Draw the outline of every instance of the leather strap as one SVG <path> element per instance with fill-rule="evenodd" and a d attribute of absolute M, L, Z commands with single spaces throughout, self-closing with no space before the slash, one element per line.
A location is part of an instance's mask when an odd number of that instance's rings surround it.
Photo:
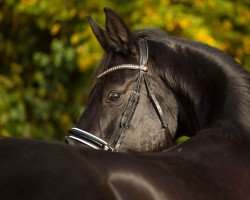
<path fill-rule="evenodd" d="M 148 92 L 149 98 L 150 98 L 160 120 L 165 131 L 165 134 L 170 144 L 173 144 L 173 138 L 169 131 L 167 122 L 164 115 L 163 111 L 154 93 L 150 86 L 149 82 L 147 78 L 147 76 L 145 73 L 144 78 L 145 84 Z"/>
<path fill-rule="evenodd" d="M 145 39 L 140 38 L 139 40 L 140 60 L 140 65 L 141 69 L 139 71 L 139 76 L 136 83 L 135 89 L 131 92 L 129 100 L 125 110 L 122 116 L 122 118 L 120 124 L 120 130 L 117 131 L 115 136 L 111 139 L 111 143 L 108 143 L 112 146 L 112 148 L 115 143 L 114 150 L 117 152 L 125 136 L 125 134 L 124 130 L 128 128 L 132 118 L 134 114 L 138 103 L 139 103 L 139 99 L 142 81 L 143 81 L 143 76 L 145 72 L 146 71 L 142 70 L 146 63 L 147 63 L 148 57 L 148 48 L 147 43 Z"/>
<path fill-rule="evenodd" d="M 148 46 L 146 40 L 142 38 L 140 38 L 139 41 L 140 57 L 140 66 L 143 66 L 147 64 L 148 58 Z"/>

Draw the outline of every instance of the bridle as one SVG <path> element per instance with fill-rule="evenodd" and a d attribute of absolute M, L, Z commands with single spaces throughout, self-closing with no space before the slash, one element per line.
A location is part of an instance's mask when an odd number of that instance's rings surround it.
<path fill-rule="evenodd" d="M 108 143 L 107 142 L 92 134 L 81 129 L 75 127 L 69 130 L 68 136 L 65 137 L 66 143 L 74 146 L 74 140 L 84 144 L 92 148 L 100 150 L 111 151 L 118 151 L 119 148 L 125 136 L 125 129 L 128 129 L 131 121 L 136 109 L 137 105 L 139 101 L 141 86 L 144 79 L 147 92 L 150 99 L 155 109 L 163 127 L 165 131 L 165 134 L 170 144 L 173 144 L 173 137 L 170 132 L 162 109 L 154 93 L 149 84 L 147 76 L 148 68 L 146 65 L 148 61 L 148 49 L 147 42 L 145 39 L 139 38 L 140 60 L 140 65 L 128 64 L 119 65 L 108 69 L 97 76 L 97 79 L 100 79 L 108 74 L 113 72 L 119 70 L 125 69 L 138 70 L 139 72 L 138 78 L 136 82 L 135 88 L 131 91 L 129 99 L 120 121 L 119 127 L 114 133 Z"/>

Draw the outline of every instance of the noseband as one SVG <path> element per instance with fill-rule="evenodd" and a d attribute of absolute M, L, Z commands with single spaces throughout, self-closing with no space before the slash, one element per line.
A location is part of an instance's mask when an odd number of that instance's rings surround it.
<path fill-rule="evenodd" d="M 115 71 L 124 69 L 139 70 L 139 75 L 136 84 L 135 88 L 131 91 L 129 99 L 126 107 L 124 112 L 123 112 L 119 127 L 114 133 L 109 141 L 110 142 L 106 142 L 98 137 L 97 137 L 92 134 L 78 128 L 74 128 L 70 129 L 68 135 L 65 139 L 67 144 L 74 145 L 74 140 L 84 144 L 92 148 L 100 150 L 111 151 L 118 151 L 119 148 L 125 136 L 124 130 L 128 128 L 136 109 L 137 105 L 139 101 L 141 87 L 143 80 L 144 80 L 148 95 L 155 109 L 163 127 L 165 131 L 165 134 L 171 145 L 173 142 L 173 137 L 170 133 L 168 127 L 163 111 L 153 91 L 150 87 L 149 82 L 147 78 L 148 67 L 146 66 L 148 59 L 148 48 L 147 43 L 145 39 L 139 38 L 140 60 L 140 65 L 126 64 L 113 67 L 105 71 L 96 77 L 99 79 Z"/>

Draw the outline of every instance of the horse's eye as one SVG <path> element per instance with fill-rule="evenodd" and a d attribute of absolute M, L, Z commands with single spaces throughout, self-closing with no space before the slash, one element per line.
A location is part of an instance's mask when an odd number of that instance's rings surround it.
<path fill-rule="evenodd" d="M 118 101 L 121 95 L 120 93 L 116 92 L 111 92 L 109 95 L 108 99 L 111 101 Z"/>

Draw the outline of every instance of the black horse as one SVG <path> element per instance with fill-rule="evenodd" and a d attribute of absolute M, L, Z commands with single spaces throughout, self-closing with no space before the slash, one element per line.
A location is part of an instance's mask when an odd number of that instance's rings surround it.
<path fill-rule="evenodd" d="M 67 146 L 67 145 L 8 138 L 1 139 L 0 146 L 0 199 L 198 199 L 248 199 L 250 195 L 250 174 L 249 170 L 250 162 L 250 76 L 241 66 L 226 54 L 216 49 L 203 44 L 169 36 L 157 29 L 147 29 L 131 32 L 120 17 L 114 12 L 106 7 L 106 31 L 98 25 L 93 19 L 89 18 L 92 29 L 96 37 L 104 49 L 106 53 L 97 71 L 97 78 L 95 86 L 91 94 L 87 108 L 75 128 L 70 131 L 67 141 L 74 146 L 80 144 L 78 140 L 95 148 L 102 148 L 106 150 L 126 152 L 145 152 L 143 153 L 117 153 Z M 192 138 L 179 145 L 173 145 L 173 141 L 181 135 L 187 135 Z"/>

